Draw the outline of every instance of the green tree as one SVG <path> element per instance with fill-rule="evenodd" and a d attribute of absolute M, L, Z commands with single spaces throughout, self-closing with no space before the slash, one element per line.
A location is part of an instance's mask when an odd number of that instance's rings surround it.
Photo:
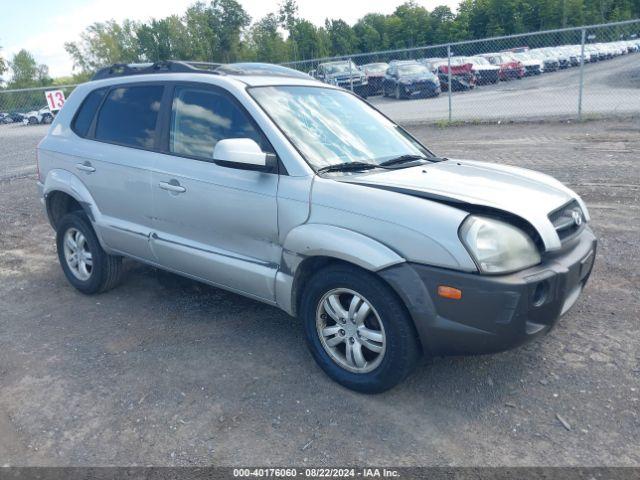
<path fill-rule="evenodd" d="M 0 56 L 0 75 L 4 74 L 7 70 L 7 66 L 6 62 L 2 56 Z M 2 48 L 3 47 L 0 47 L 0 51 Z"/>
<path fill-rule="evenodd" d="M 223 62 L 230 62 L 237 61 L 239 57 L 242 30 L 250 24 L 251 18 L 237 0 L 213 0 L 210 7 L 210 20 L 214 31 L 217 35 L 218 43 L 217 59 Z"/>
<path fill-rule="evenodd" d="M 327 39 L 326 32 L 322 29 L 318 28 L 309 21 L 301 19 L 295 23 L 289 37 L 290 49 L 293 59 L 308 59 L 321 57 L 329 55 L 329 51 L 327 47 Z"/>
<path fill-rule="evenodd" d="M 12 71 L 12 77 L 9 83 L 9 88 L 26 88 L 34 86 L 36 84 L 38 77 L 38 66 L 36 61 L 32 54 L 23 48 L 22 50 L 15 54 L 10 62 L 10 66 Z"/>
<path fill-rule="evenodd" d="M 279 5 L 278 16 L 278 20 L 280 24 L 290 35 L 298 19 L 298 6 L 296 0 L 285 0 Z"/>
<path fill-rule="evenodd" d="M 65 49 L 74 61 L 74 67 L 78 67 L 82 71 L 93 71 L 103 66 L 118 63 L 128 63 L 140 61 L 141 57 L 136 31 L 139 25 L 135 22 L 130 20 L 123 20 L 122 26 L 113 20 L 105 22 L 97 22 L 88 27 L 80 36 L 80 42 L 65 42 Z"/>
<path fill-rule="evenodd" d="M 288 53 L 287 44 L 278 30 L 280 21 L 277 15 L 272 13 L 265 16 L 253 25 L 250 32 L 250 53 L 245 53 L 249 58 L 264 62 L 280 63 L 286 60 Z"/>
<path fill-rule="evenodd" d="M 325 27 L 328 37 L 331 51 L 331 55 L 346 55 L 355 51 L 358 43 L 357 38 L 352 28 L 343 20 L 331 20 L 327 19 L 325 22 Z"/>
<path fill-rule="evenodd" d="M 397 24 L 400 30 L 393 41 L 397 48 L 404 46 L 409 48 L 426 44 L 431 43 L 433 39 L 431 33 L 431 18 L 428 11 L 424 7 L 417 5 L 414 1 L 409 1 L 397 7 L 391 18 L 395 17 L 401 21 Z"/>
<path fill-rule="evenodd" d="M 217 56 L 216 53 L 219 47 L 218 37 L 217 37 L 211 17 L 211 11 L 203 2 L 198 2 L 188 8 L 182 20 L 186 26 L 187 43 L 191 56 L 188 60 L 214 61 Z"/>

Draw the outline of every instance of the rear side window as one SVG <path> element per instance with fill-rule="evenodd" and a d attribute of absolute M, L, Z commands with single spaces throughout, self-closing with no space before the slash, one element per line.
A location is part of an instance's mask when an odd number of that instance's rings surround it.
<path fill-rule="evenodd" d="M 170 134 L 169 150 L 173 153 L 200 158 L 207 160 L 212 160 L 215 146 L 219 140 L 231 138 L 250 138 L 257 142 L 265 152 L 271 150 L 267 141 L 250 121 L 244 111 L 225 95 L 214 91 L 187 87 L 177 87 L 173 104 Z"/>
<path fill-rule="evenodd" d="M 121 86 L 112 89 L 99 112 L 96 126 L 95 139 L 140 148 L 150 148 L 154 147 L 157 120 L 160 109 L 164 87 L 160 85 Z"/>
<path fill-rule="evenodd" d="M 89 93 L 83 102 L 78 111 L 73 122 L 72 127 L 73 131 L 81 137 L 85 137 L 88 133 L 95 114 L 107 90 L 106 88 L 102 88 L 93 91 Z"/>

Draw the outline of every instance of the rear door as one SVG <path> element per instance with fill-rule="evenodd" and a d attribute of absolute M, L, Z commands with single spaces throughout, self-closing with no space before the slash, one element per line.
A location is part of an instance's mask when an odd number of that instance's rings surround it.
<path fill-rule="evenodd" d="M 267 173 L 226 167 L 213 162 L 213 150 L 218 141 L 227 138 L 250 138 L 256 141 L 265 152 L 274 153 L 269 143 L 239 102 L 223 89 L 203 84 L 174 84 L 170 111 L 166 112 L 164 154 L 158 156 L 152 177 L 154 213 L 154 232 L 151 239 L 152 247 L 161 264 L 169 268 L 260 299 L 274 301 L 274 284 L 281 253 L 278 243 L 277 204 L 278 172 Z"/>
<path fill-rule="evenodd" d="M 112 249 L 145 260 L 154 260 L 149 244 L 152 222 L 151 170 L 155 160 L 158 139 L 157 135 L 160 109 L 165 87 L 160 83 L 114 85 L 89 94 L 83 105 L 99 103 L 99 110 L 89 125 L 81 107 L 73 122 L 74 131 L 83 138 L 74 145 L 74 157 L 70 167 L 89 189 L 103 217 L 96 227 L 106 245 Z"/>

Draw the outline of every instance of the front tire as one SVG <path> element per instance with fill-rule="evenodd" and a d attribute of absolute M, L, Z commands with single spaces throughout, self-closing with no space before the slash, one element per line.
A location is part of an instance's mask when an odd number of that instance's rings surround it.
<path fill-rule="evenodd" d="M 66 278 L 76 289 L 85 294 L 93 294 L 106 291 L 116 286 L 120 279 L 122 270 L 122 257 L 109 255 L 103 250 L 89 221 L 82 212 L 71 212 L 63 217 L 57 226 L 56 235 L 56 241 L 59 260 Z"/>
<path fill-rule="evenodd" d="M 377 275 L 346 265 L 325 268 L 315 274 L 309 281 L 304 291 L 300 307 L 300 315 L 303 322 L 308 346 L 316 362 L 329 377 L 347 388 L 364 393 L 378 393 L 392 388 L 408 376 L 415 366 L 420 355 L 420 349 L 413 323 L 404 306 L 391 289 Z"/>

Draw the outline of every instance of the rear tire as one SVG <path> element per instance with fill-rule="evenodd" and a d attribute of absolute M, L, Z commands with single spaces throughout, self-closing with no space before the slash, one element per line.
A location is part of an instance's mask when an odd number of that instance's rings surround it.
<path fill-rule="evenodd" d="M 89 221 L 83 212 L 71 212 L 63 217 L 57 225 L 56 240 L 59 260 L 66 278 L 76 289 L 85 294 L 93 294 L 108 291 L 117 285 L 122 275 L 122 257 L 109 255 L 103 250 Z"/>
<path fill-rule="evenodd" d="M 303 323 L 308 346 L 319 367 L 333 380 L 350 389 L 365 393 L 378 393 L 390 389 L 406 378 L 414 368 L 420 356 L 420 348 L 412 321 L 403 304 L 391 289 L 376 275 L 348 265 L 329 266 L 316 273 L 308 282 L 303 294 L 300 307 L 300 317 Z"/>

